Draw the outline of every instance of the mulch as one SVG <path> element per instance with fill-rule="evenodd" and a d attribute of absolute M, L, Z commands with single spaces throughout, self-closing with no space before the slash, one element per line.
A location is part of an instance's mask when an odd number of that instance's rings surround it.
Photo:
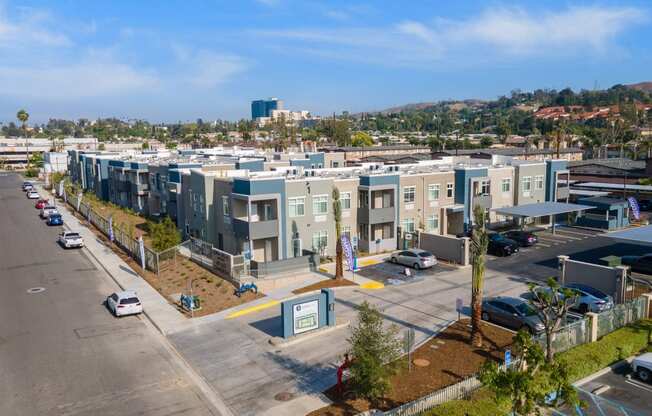
<path fill-rule="evenodd" d="M 470 320 L 464 319 L 456 322 L 413 352 L 412 359 L 426 360 L 431 364 L 425 367 L 413 366 L 409 372 L 406 364 L 391 381 L 392 388 L 385 398 L 378 403 L 370 403 L 364 399 L 347 398 L 353 393 L 344 393 L 345 398 L 340 396 L 335 385 L 323 393 L 334 403 L 309 413 L 309 416 L 352 416 L 372 408 L 388 410 L 419 398 L 432 392 L 461 381 L 477 373 L 485 361 L 489 359 L 499 361 L 503 359 L 506 347 L 511 345 L 514 333 L 484 322 L 481 325 L 483 336 L 483 348 L 475 348 L 470 345 Z"/>

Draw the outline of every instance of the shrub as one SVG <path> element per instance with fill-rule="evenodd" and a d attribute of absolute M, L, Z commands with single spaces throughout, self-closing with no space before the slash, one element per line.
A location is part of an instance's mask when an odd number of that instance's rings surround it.
<path fill-rule="evenodd" d="M 181 236 L 174 223 L 168 215 L 160 223 L 148 222 L 148 228 L 152 241 L 152 245 L 154 249 L 160 252 L 178 245 L 181 241 Z"/>

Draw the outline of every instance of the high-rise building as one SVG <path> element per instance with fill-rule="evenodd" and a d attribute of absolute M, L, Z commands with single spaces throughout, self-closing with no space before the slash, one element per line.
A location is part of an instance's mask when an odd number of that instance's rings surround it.
<path fill-rule="evenodd" d="M 255 119 L 263 117 L 270 117 L 273 110 L 283 110 L 283 101 L 276 98 L 270 98 L 266 100 L 258 100 L 252 101 L 251 106 L 251 111 L 252 119 L 256 120 Z"/>

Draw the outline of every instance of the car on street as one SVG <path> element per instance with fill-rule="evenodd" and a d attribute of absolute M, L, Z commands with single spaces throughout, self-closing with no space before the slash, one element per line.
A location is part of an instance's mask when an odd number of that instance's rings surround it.
<path fill-rule="evenodd" d="M 27 181 L 25 181 L 24 183 L 23 181 L 22 190 L 25 191 L 32 190 L 33 188 L 33 184 L 31 182 Z"/>
<path fill-rule="evenodd" d="M 396 264 L 404 265 L 418 270 L 432 267 L 437 264 L 437 259 L 433 254 L 425 250 L 419 249 L 410 249 L 406 250 L 400 251 L 391 255 L 390 261 Z"/>
<path fill-rule="evenodd" d="M 42 219 L 47 219 L 49 215 L 53 214 L 58 213 L 56 207 L 49 205 L 47 205 L 41 209 L 40 214 L 39 214 Z"/>
<path fill-rule="evenodd" d="M 524 329 L 534 334 L 544 331 L 544 326 L 533 307 L 526 301 L 522 299 L 511 297 L 499 296 L 484 299 L 482 305 L 482 319 L 511 329 L 518 330 Z"/>
<path fill-rule="evenodd" d="M 143 312 L 142 304 L 135 291 L 122 291 L 120 292 L 116 292 L 107 297 L 106 302 L 107 307 L 116 317 L 134 314 L 139 314 Z"/>
<path fill-rule="evenodd" d="M 28 199 L 40 199 L 40 195 L 35 191 L 31 190 L 27 192 L 26 195 Z"/>
<path fill-rule="evenodd" d="M 606 294 L 599 290 L 589 286 L 577 283 L 571 283 L 564 286 L 564 287 L 572 290 L 578 295 L 578 299 L 573 309 L 577 310 L 581 313 L 593 312 L 597 313 L 612 309 L 614 305 L 614 301 L 612 296 Z"/>
<path fill-rule="evenodd" d="M 82 236 L 79 233 L 71 231 L 64 231 L 59 234 L 57 242 L 64 248 L 79 248 L 83 247 L 84 243 Z"/>
<path fill-rule="evenodd" d="M 648 383 L 652 383 L 652 352 L 648 352 L 641 355 L 633 359 L 631 364 L 633 372 L 635 373 L 640 380 Z"/>
<path fill-rule="evenodd" d="M 635 272 L 644 274 L 648 274 L 652 275 L 652 252 L 644 255 L 638 256 L 621 256 L 621 263 L 624 265 L 630 266 L 631 270 Z"/>
<path fill-rule="evenodd" d="M 49 204 L 49 201 L 45 199 L 39 199 L 35 204 L 35 208 L 40 210 L 41 209 Z"/>
<path fill-rule="evenodd" d="M 63 225 L 63 219 L 61 214 L 59 213 L 53 213 L 49 215 L 48 216 L 46 222 L 47 226 L 59 226 Z"/>
<path fill-rule="evenodd" d="M 519 251 L 519 244 L 515 241 L 507 238 L 497 233 L 489 234 L 488 253 L 499 256 L 509 256 Z"/>
<path fill-rule="evenodd" d="M 512 230 L 501 233 L 506 238 L 515 241 L 522 247 L 528 247 L 532 246 L 538 242 L 538 237 L 534 233 L 526 231 L 520 230 Z"/>

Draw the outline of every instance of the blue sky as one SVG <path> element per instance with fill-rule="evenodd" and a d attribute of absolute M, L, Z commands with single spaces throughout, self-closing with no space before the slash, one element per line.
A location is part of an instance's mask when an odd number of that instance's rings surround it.
<path fill-rule="evenodd" d="M 250 100 L 274 96 L 284 99 L 287 108 L 325 115 L 346 110 L 353 112 L 376 110 L 405 103 L 455 98 L 494 98 L 515 89 L 556 88 L 605 88 L 617 83 L 652 81 L 652 10 L 648 1 L 519 1 L 411 1 L 343 2 L 276 0 L 200 1 L 9 1 L 0 0 L 0 120 L 12 121 L 18 108 L 25 107 L 37 122 L 53 117 L 70 118 L 122 117 L 166 121 L 248 117 Z"/>

